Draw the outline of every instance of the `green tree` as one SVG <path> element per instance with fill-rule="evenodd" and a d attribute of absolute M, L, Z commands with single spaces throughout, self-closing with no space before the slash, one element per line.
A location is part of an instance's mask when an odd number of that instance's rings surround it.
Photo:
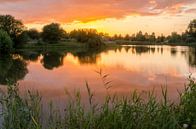
<path fill-rule="evenodd" d="M 151 42 L 155 42 L 156 41 L 156 37 L 154 31 L 149 37 L 149 41 Z"/>
<path fill-rule="evenodd" d="M 168 36 L 168 40 L 170 43 L 174 43 L 181 42 L 182 38 L 181 39 L 181 35 L 180 35 L 176 32 L 172 32 L 171 36 Z"/>
<path fill-rule="evenodd" d="M 0 30 L 0 52 L 6 53 L 4 52 L 10 52 L 11 48 L 12 50 L 13 44 L 13 43 L 10 37 L 7 33 L 8 32 L 6 32 L 2 30 Z"/>
<path fill-rule="evenodd" d="M 64 36 L 65 32 L 60 26 L 60 24 L 56 23 L 52 23 L 43 27 L 42 37 L 44 41 L 52 43 L 53 42 L 57 42 L 61 40 Z"/>
<path fill-rule="evenodd" d="M 143 31 L 139 31 L 136 35 L 136 40 L 139 41 L 145 41 L 145 37 L 142 32 Z"/>
<path fill-rule="evenodd" d="M 193 20 L 192 20 L 188 26 L 188 28 L 185 34 L 182 35 L 182 37 L 183 41 L 188 42 L 196 42 L 196 19 L 195 19 Z"/>
<path fill-rule="evenodd" d="M 147 32 L 146 32 L 144 36 L 145 36 L 145 41 L 149 41 L 149 36 Z"/>
<path fill-rule="evenodd" d="M 192 35 L 195 39 L 196 37 L 196 19 L 195 19 L 193 20 L 192 20 L 188 26 L 188 31 L 190 35 L 191 33 L 191 37 Z"/>
<path fill-rule="evenodd" d="M 13 16 L 9 15 L 0 15 L 0 29 L 1 29 L 7 32 L 7 33 L 15 43 L 18 36 L 19 35 L 23 32 L 24 28 L 25 28 L 22 22 L 22 21 L 15 19 Z"/>
<path fill-rule="evenodd" d="M 126 34 L 124 38 L 126 40 L 130 40 L 130 38 L 129 34 Z"/>
<path fill-rule="evenodd" d="M 38 30 L 34 29 L 31 29 L 27 31 L 27 33 L 30 39 L 34 40 L 38 40 L 40 37 L 40 32 L 39 34 Z"/>
<path fill-rule="evenodd" d="M 166 39 L 164 35 L 162 33 L 162 35 L 157 37 L 156 42 L 159 43 L 163 43 L 165 40 Z"/>
<path fill-rule="evenodd" d="M 74 30 L 71 32 L 70 33 L 70 37 L 76 39 L 78 42 L 86 44 L 88 47 L 95 48 L 99 47 L 103 44 L 102 39 L 102 35 L 99 35 L 95 29 L 83 29 L 79 30 Z"/>
<path fill-rule="evenodd" d="M 30 38 L 28 34 L 28 31 L 23 31 L 22 33 L 18 35 L 16 39 L 17 45 L 17 46 L 22 45 L 26 43 L 30 40 Z"/>

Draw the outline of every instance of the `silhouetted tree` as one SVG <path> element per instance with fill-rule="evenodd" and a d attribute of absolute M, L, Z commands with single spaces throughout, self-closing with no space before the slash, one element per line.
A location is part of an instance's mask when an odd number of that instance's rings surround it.
<path fill-rule="evenodd" d="M 166 39 L 164 35 L 162 33 L 162 35 L 157 37 L 156 42 L 161 43 L 163 43 Z"/>
<path fill-rule="evenodd" d="M 57 42 L 61 40 L 61 38 L 63 38 L 65 32 L 60 26 L 60 24 L 56 23 L 52 23 L 43 27 L 42 37 L 44 41 L 52 43 Z"/>
<path fill-rule="evenodd" d="M 98 34 L 96 30 L 94 29 L 80 29 L 78 30 L 74 30 L 70 32 L 70 37 L 77 40 L 79 42 L 84 43 L 89 47 L 94 48 L 92 47 L 96 47 L 96 48 L 101 46 L 103 44 L 102 40 L 102 36 Z"/>
<path fill-rule="evenodd" d="M 23 31 L 22 33 L 17 36 L 16 41 L 18 45 L 22 45 L 26 43 L 30 40 L 30 38 L 28 34 L 28 31 Z"/>
<path fill-rule="evenodd" d="M 178 33 L 177 35 L 177 32 L 172 32 L 171 36 L 166 37 L 168 38 L 168 42 L 173 43 L 181 42 L 181 37 Z"/>
<path fill-rule="evenodd" d="M 145 37 L 145 41 L 149 41 L 149 36 L 147 32 L 146 32 L 144 36 Z"/>
<path fill-rule="evenodd" d="M 34 40 L 38 40 L 40 37 L 40 32 L 39 34 L 38 30 L 34 29 L 31 29 L 27 31 L 27 33 L 30 39 Z"/>
<path fill-rule="evenodd" d="M 130 38 L 129 34 L 126 34 L 124 38 L 126 40 L 130 40 Z"/>
<path fill-rule="evenodd" d="M 9 15 L 0 15 L 0 29 L 1 29 L 7 32 L 8 34 L 15 43 L 17 42 L 16 40 L 18 36 L 19 35 L 23 32 L 24 28 L 25 28 L 22 22 L 22 21 L 15 19 L 13 16 Z"/>
<path fill-rule="evenodd" d="M 151 42 L 155 42 L 156 41 L 156 37 L 154 31 L 149 37 L 149 41 Z"/>
<path fill-rule="evenodd" d="M 191 36 L 195 38 L 196 38 L 196 19 L 192 20 L 188 26 L 188 31 Z"/>
<path fill-rule="evenodd" d="M 143 31 L 139 31 L 136 35 L 136 41 L 145 41 L 145 37 L 142 32 Z"/>

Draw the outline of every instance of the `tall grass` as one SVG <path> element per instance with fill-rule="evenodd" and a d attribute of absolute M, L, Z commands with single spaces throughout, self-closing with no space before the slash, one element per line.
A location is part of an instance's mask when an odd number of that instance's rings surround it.
<path fill-rule="evenodd" d="M 147 101 L 142 98 L 140 93 L 134 92 L 128 97 L 119 98 L 114 96 L 107 95 L 105 101 L 101 106 L 93 102 L 93 98 L 94 96 L 86 81 L 86 86 L 89 97 L 89 109 L 87 110 L 85 105 L 82 104 L 81 100 L 81 96 L 80 92 L 76 92 L 73 99 L 71 99 L 65 107 L 64 113 L 60 112 L 52 103 L 48 105 L 50 109 L 48 113 L 50 116 L 41 120 L 42 116 L 41 115 L 42 108 L 41 103 L 41 97 L 38 93 L 34 93 L 28 92 L 26 97 L 22 97 L 19 95 L 18 86 L 16 85 L 9 85 L 6 93 L 1 96 L 1 100 L 2 112 L 1 116 L 3 120 L 2 129 L 40 129 L 44 128 L 49 129 L 185 129 L 183 128 L 192 129 L 196 129 L 196 84 L 193 79 L 189 79 L 189 84 L 185 87 L 185 91 L 183 93 L 179 93 L 179 103 L 173 103 L 168 100 L 167 89 L 163 87 L 162 91 L 163 99 L 160 101 L 157 100 L 153 91 L 149 92 Z M 103 80 L 103 83 L 108 84 L 105 80 Z M 43 121 L 47 124 L 44 127 Z M 106 75 L 102 75 L 101 76 L 106 78 Z M 109 88 L 108 86 L 105 88 Z"/>

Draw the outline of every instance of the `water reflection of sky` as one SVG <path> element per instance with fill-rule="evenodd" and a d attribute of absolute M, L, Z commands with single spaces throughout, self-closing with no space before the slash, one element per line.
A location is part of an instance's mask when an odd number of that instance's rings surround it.
<path fill-rule="evenodd" d="M 154 89 L 159 95 L 161 86 L 166 85 L 168 86 L 169 93 L 174 99 L 177 95 L 177 89 L 182 90 L 186 81 L 187 76 L 191 73 L 195 76 L 195 65 L 196 57 L 194 48 L 184 47 L 156 46 L 128 46 L 117 49 L 113 49 L 105 51 L 101 51 L 96 53 L 90 54 L 83 52 L 77 53 L 77 54 L 69 52 L 65 54 L 58 54 L 56 57 L 55 53 L 47 53 L 39 55 L 38 59 L 31 61 L 27 61 L 27 66 L 28 72 L 24 78 L 24 79 L 19 81 L 21 86 L 21 90 L 34 89 L 39 90 L 47 99 L 52 98 L 59 98 L 63 97 L 65 93 L 65 89 L 70 91 L 79 90 L 85 94 L 86 90 L 85 85 L 85 80 L 89 82 L 90 88 L 94 91 L 97 96 L 102 97 L 105 93 L 105 89 L 98 74 L 94 71 L 101 69 L 106 73 L 110 74 L 108 80 L 112 80 L 112 87 L 110 90 L 111 93 L 117 93 L 123 95 L 127 94 L 131 91 L 136 89 L 140 91 L 145 91 Z"/>

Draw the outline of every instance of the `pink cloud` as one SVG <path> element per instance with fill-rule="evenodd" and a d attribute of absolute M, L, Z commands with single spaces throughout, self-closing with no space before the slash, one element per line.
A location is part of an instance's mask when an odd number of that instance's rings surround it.
<path fill-rule="evenodd" d="M 110 18 L 120 18 L 131 15 L 146 15 L 144 16 L 153 15 L 161 15 L 162 13 L 177 14 L 181 13 L 185 9 L 184 6 L 185 5 L 191 4 L 196 2 L 195 0 L 138 0 L 83 0 L 57 0 L 59 1 L 53 0 L 0 0 L 0 14 L 11 14 L 23 20 L 27 23 L 38 22 L 49 22 L 53 21 L 64 22 L 80 21 L 85 22 L 101 19 Z"/>

